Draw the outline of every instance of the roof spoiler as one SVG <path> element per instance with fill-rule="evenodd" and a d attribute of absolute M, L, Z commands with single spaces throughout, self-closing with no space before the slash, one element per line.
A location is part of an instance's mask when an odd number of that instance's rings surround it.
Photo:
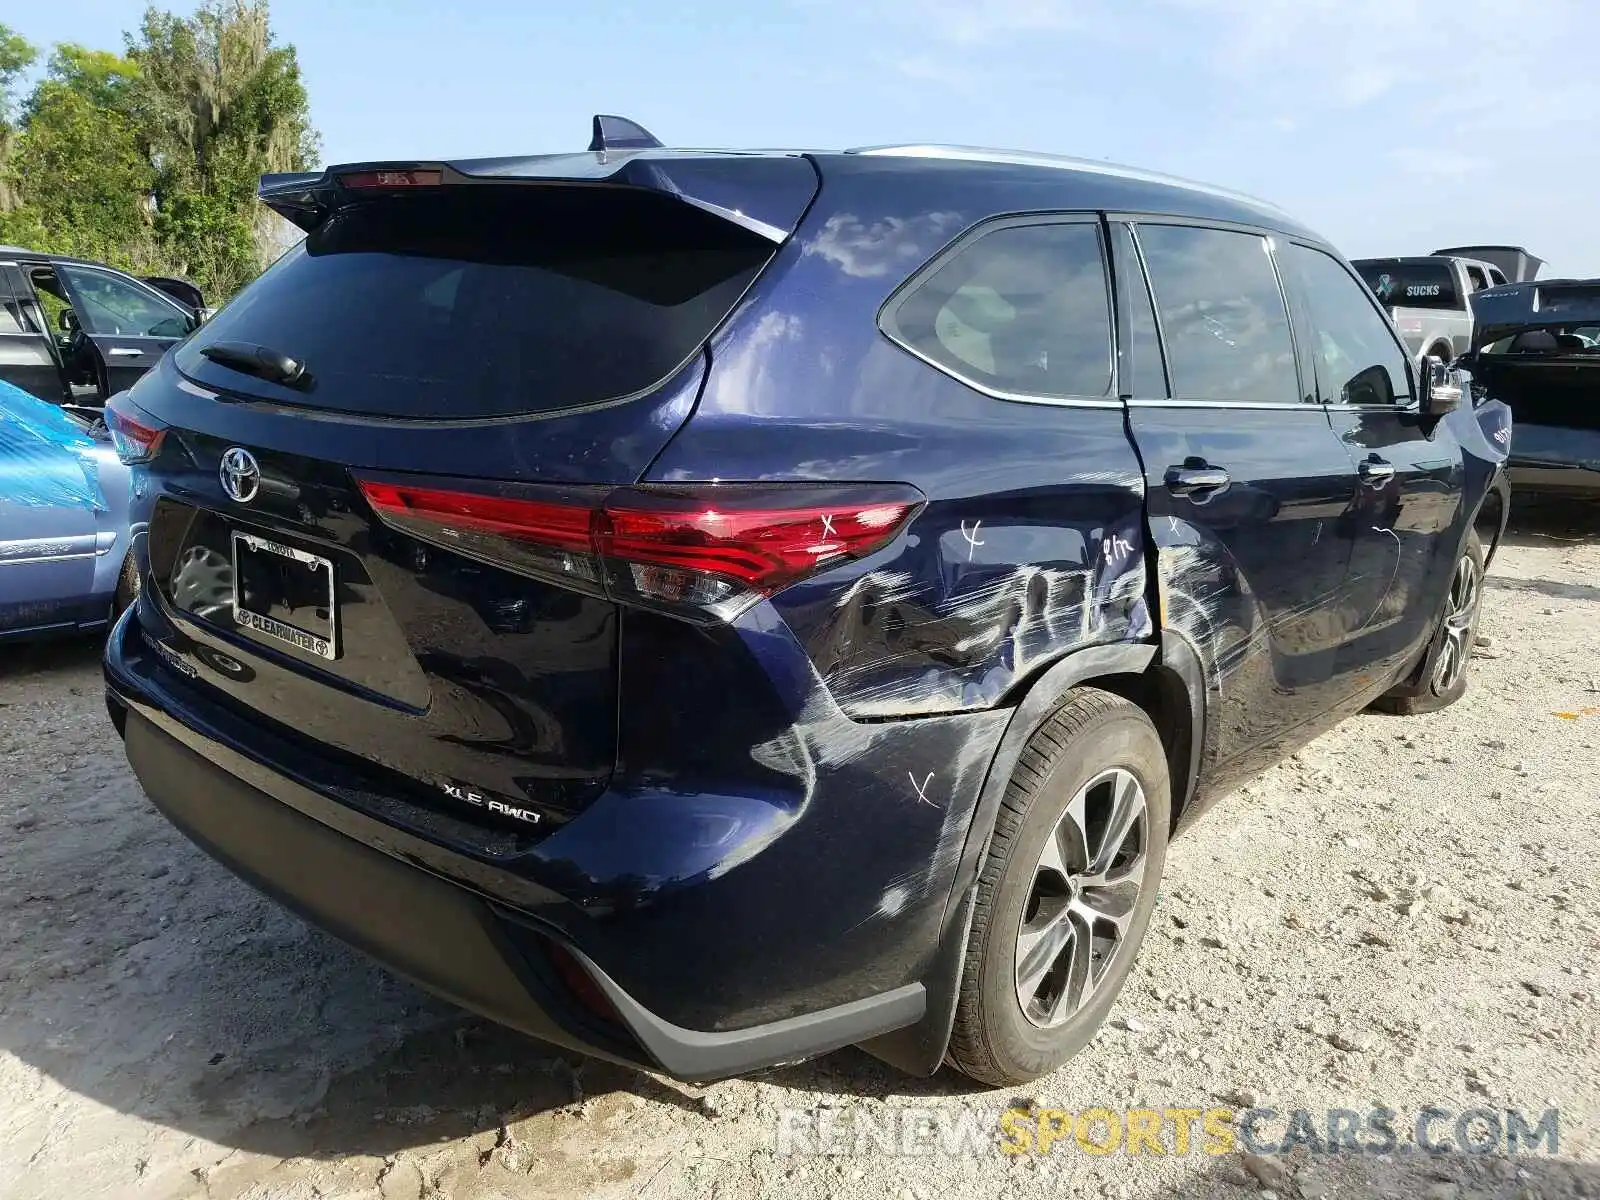
<path fill-rule="evenodd" d="M 1434 255 L 1474 259 L 1489 263 L 1502 271 L 1510 283 L 1527 282 L 1536 278 L 1545 261 L 1529 253 L 1525 248 L 1514 246 L 1491 245 L 1444 248 L 1434 251 Z"/>
<path fill-rule="evenodd" d="M 318 172 L 266 174 L 259 179 L 258 198 L 308 234 L 362 193 L 390 193 L 400 189 L 492 183 L 604 184 L 654 190 L 705 210 L 772 242 L 783 243 L 796 226 L 818 190 L 816 169 L 802 154 L 737 154 L 708 151 L 671 151 L 639 124 L 617 116 L 596 115 L 589 149 L 585 152 L 449 161 L 402 161 L 341 164 Z"/>

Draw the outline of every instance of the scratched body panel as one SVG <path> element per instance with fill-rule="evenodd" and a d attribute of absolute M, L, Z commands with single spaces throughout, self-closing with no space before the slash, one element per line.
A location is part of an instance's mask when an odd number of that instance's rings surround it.
<path fill-rule="evenodd" d="M 650 478 L 672 481 L 716 479 L 731 460 L 757 479 L 874 480 L 912 483 L 929 498 L 898 550 L 789 589 L 773 600 L 844 712 L 855 718 L 892 718 L 993 708 L 1053 661 L 1077 648 L 1151 636 L 1142 516 L 1144 479 L 1118 403 L 1084 407 L 994 398 L 935 369 L 888 340 L 875 315 L 907 275 L 965 229 L 1017 206 L 1016 182 L 950 167 L 945 206 L 931 213 L 893 186 L 894 174 L 859 159 L 825 191 L 830 213 L 784 249 L 747 307 L 713 341 L 712 368 L 692 418 L 654 465 Z M 1053 188 L 1030 184 L 1040 209 L 1095 209 L 1082 185 L 1069 180 Z"/>

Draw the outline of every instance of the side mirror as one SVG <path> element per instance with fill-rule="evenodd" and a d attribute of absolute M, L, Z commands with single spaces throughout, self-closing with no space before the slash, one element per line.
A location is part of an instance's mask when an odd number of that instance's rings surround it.
<path fill-rule="evenodd" d="M 1422 363 L 1420 409 L 1423 416 L 1441 417 L 1459 408 L 1462 402 L 1465 388 L 1461 373 L 1451 365 L 1436 356 L 1430 355 L 1425 357 Z"/>
<path fill-rule="evenodd" d="M 75 332 L 79 326 L 75 311 L 70 308 L 64 308 L 58 315 L 57 322 L 60 329 L 64 332 Z"/>

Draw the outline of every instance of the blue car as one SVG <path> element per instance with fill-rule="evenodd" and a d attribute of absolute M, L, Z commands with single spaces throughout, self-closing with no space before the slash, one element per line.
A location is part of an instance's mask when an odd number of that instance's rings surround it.
<path fill-rule="evenodd" d="M 129 470 L 119 459 L 106 428 L 0 381 L 0 640 L 101 630 L 130 600 L 138 578 L 130 555 Z"/>
<path fill-rule="evenodd" d="M 1504 527 L 1507 407 L 1416 366 L 1362 280 L 1326 242 L 1275 207 L 1222 190 L 1095 162 L 922 145 L 836 153 L 667 151 L 634 124 L 602 117 L 587 152 L 484 160 L 364 163 L 262 181 L 262 198 L 308 237 L 107 408 L 149 523 L 134 543 L 144 585 L 105 651 L 109 708 L 146 794 L 189 837 L 265 892 L 438 993 L 543 1040 L 687 1079 L 713 1079 L 856 1044 L 909 1073 L 948 1063 L 985 1084 L 1017 1084 L 1051 1070 L 1090 1040 L 1127 978 L 1155 905 L 1169 838 L 1242 780 L 1363 707 L 1429 712 L 1464 694 L 1485 566 Z"/>

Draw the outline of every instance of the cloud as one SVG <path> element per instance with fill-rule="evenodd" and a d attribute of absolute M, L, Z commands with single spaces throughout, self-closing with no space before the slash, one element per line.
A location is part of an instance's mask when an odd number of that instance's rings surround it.
<path fill-rule="evenodd" d="M 1441 148 L 1423 146 L 1390 151 L 1389 159 L 1408 173 L 1428 178 L 1458 180 L 1486 170 L 1492 165 L 1482 156 Z"/>

